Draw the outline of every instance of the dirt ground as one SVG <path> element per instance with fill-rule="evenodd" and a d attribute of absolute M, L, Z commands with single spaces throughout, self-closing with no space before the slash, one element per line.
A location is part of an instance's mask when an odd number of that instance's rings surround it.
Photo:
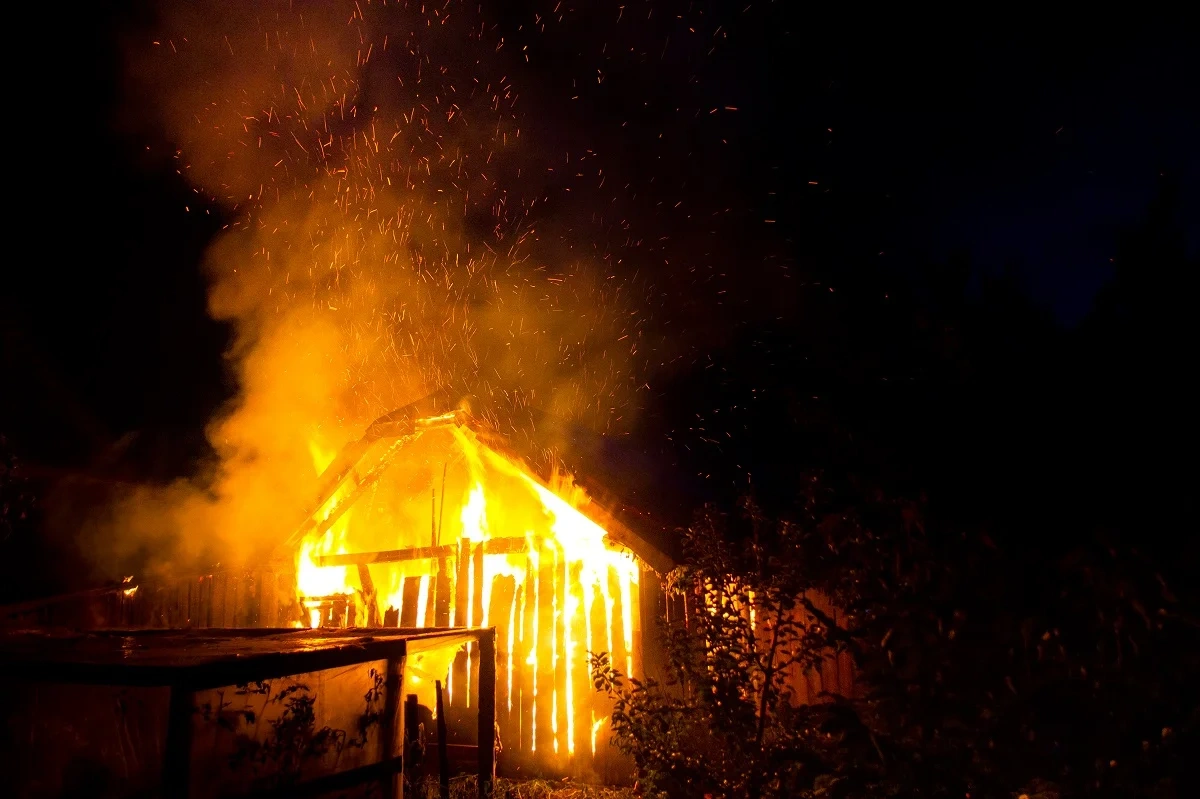
<path fill-rule="evenodd" d="M 567 781 L 515 780 L 497 779 L 495 794 L 496 799 L 633 799 L 636 795 L 632 789 L 591 785 Z M 450 790 L 451 799 L 476 799 L 476 779 L 472 776 L 451 779 Z M 439 799 L 437 779 L 427 780 L 418 796 L 422 799 Z"/>

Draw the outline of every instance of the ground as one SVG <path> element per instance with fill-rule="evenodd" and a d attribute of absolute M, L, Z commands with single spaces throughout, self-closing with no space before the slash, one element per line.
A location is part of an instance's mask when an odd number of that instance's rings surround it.
<path fill-rule="evenodd" d="M 632 789 L 583 784 L 566 780 L 552 782 L 537 780 L 517 780 L 497 779 L 494 799 L 632 799 L 635 795 Z M 473 799 L 477 796 L 475 776 L 451 779 L 450 790 L 451 799 Z M 422 799 L 438 799 L 438 780 L 432 779 L 427 781 L 417 795 Z"/>

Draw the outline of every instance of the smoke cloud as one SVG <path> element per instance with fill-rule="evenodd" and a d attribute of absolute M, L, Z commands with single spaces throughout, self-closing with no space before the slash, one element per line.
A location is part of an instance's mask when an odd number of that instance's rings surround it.
<path fill-rule="evenodd" d="M 538 137 L 543 120 L 525 118 L 512 78 L 515 54 L 476 3 L 204 2 L 168 4 L 150 36 L 131 43 L 129 59 L 130 108 L 144 134 L 171 143 L 176 167 L 198 192 L 197 208 L 214 207 L 230 221 L 206 254 L 210 313 L 233 326 L 235 342 L 228 356 L 239 387 L 238 398 L 212 421 L 208 434 L 219 460 L 208 473 L 172 487 L 135 490 L 88 533 L 113 561 L 149 548 L 160 561 L 218 556 L 227 562 L 245 559 L 285 537 L 309 504 L 320 457 L 358 436 L 372 419 L 441 388 L 481 397 L 500 421 L 519 419 L 530 406 L 606 433 L 616 431 L 632 416 L 642 321 L 628 283 L 615 275 L 596 241 L 563 247 L 563 230 L 580 228 L 546 210 L 547 186 L 558 170 L 579 170 L 581 157 L 558 153 Z"/>

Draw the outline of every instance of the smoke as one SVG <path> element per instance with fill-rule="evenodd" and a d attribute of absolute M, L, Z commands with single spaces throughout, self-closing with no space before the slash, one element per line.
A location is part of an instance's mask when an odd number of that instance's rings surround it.
<path fill-rule="evenodd" d="M 641 322 L 629 283 L 615 276 L 595 241 L 563 247 L 564 231 L 580 227 L 545 210 L 548 188 L 558 171 L 580 168 L 538 138 L 546 120 L 525 118 L 512 77 L 516 54 L 476 3 L 205 2 L 167 4 L 151 35 L 130 46 L 128 94 L 139 131 L 172 145 L 176 167 L 196 189 L 199 208 L 215 208 L 230 221 L 206 254 L 210 314 L 231 324 L 236 338 L 228 357 L 239 386 L 238 398 L 212 421 L 208 433 L 219 460 L 204 476 L 166 488 L 142 488 L 130 494 L 89 533 L 114 558 L 146 549 L 191 560 L 217 553 L 226 562 L 247 558 L 285 537 L 307 508 L 319 466 L 313 452 L 331 452 L 360 434 L 371 419 L 440 388 L 476 395 L 500 421 L 520 419 L 528 406 L 609 433 L 631 419 Z"/>

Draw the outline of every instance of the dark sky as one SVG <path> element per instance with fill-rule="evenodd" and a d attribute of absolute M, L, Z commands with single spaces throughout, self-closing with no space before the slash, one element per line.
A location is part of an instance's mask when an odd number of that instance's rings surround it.
<path fill-rule="evenodd" d="M 641 104 L 633 135 L 651 143 L 662 128 L 695 146 L 663 165 L 658 186 L 693 172 L 688 191 L 736 210 L 746 222 L 729 233 L 728 251 L 762 252 L 781 260 L 875 256 L 903 278 L 955 252 L 967 252 L 977 273 L 1014 268 L 1030 295 L 1065 327 L 1079 323 L 1110 272 L 1117 234 L 1145 214 L 1162 170 L 1182 183 L 1189 247 L 1197 249 L 1198 118 L 1193 44 L 1176 20 L 1088 20 L 1013 19 L 881 23 L 872 30 L 813 17 L 793 3 L 675 3 L 707 11 L 706 29 L 724 28 L 720 49 L 664 40 L 689 19 L 639 28 L 632 39 L 649 50 L 663 38 L 662 57 L 620 74 L 546 125 L 593 126 L 601 132 Z M 205 418 L 233 391 L 221 358 L 228 332 L 205 318 L 200 256 L 220 221 L 204 214 L 155 147 L 117 128 L 121 42 L 145 20 L 145 9 L 108 11 L 94 5 L 52 21 L 42 16 L 22 25 L 36 45 L 23 70 L 24 98 L 9 149 L 10 248 L 2 285 L 5 360 L 0 429 L 34 462 L 78 466 L 128 430 L 164 430 L 194 450 Z M 598 51 L 597 31 L 582 23 L 564 37 L 538 42 L 522 77 L 548 105 L 563 89 L 577 53 Z M 669 109 L 678 105 L 739 109 L 698 123 Z M 505 3 L 496 18 L 515 28 L 536 3 Z M 654 174 L 651 160 L 630 170 L 635 179 Z M 615 143 L 637 163 L 638 147 Z M 753 273 L 758 256 L 737 268 Z"/>

